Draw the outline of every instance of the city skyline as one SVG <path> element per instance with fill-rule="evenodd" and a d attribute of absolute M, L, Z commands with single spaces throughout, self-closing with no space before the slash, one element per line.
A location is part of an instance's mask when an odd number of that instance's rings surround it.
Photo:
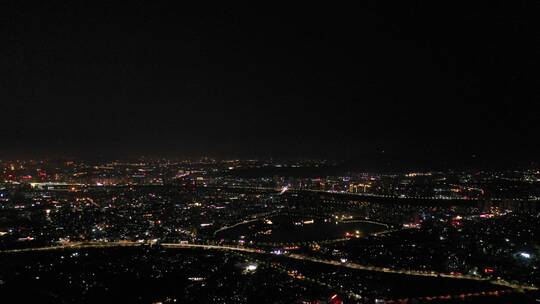
<path fill-rule="evenodd" d="M 536 27 L 540 4 L 530 1 L 495 1 L 460 4 L 429 1 L 361 1 L 350 6 L 338 3 L 281 4 L 272 2 L 244 5 L 230 3 L 194 5 L 178 1 L 58 1 L 4 1 L 0 3 L 0 76 L 0 301 L 21 303 L 260 304 L 517 304 L 540 303 L 540 115 L 537 105 L 540 95 L 540 33 Z"/>

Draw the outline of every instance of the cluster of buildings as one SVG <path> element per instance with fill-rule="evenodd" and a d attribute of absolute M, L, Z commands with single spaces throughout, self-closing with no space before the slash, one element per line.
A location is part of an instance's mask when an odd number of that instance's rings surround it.
<path fill-rule="evenodd" d="M 538 286 L 540 282 L 540 212 L 537 201 L 539 190 L 538 171 L 530 170 L 497 172 L 434 172 L 391 174 L 352 173 L 317 177 L 285 174 L 280 170 L 300 170 L 304 165 L 313 168 L 327 166 L 325 162 L 269 164 L 258 161 L 220 161 L 205 159 L 194 161 L 155 160 L 97 163 L 77 162 L 13 161 L 0 163 L 0 251 L 21 248 L 44 247 L 73 242 L 120 242 L 198 244 L 252 248 L 268 253 L 268 258 L 217 252 L 215 259 L 226 259 L 220 263 L 200 262 L 208 253 L 203 252 L 184 258 L 194 263 L 154 269 L 148 275 L 136 265 L 152 258 L 173 263 L 182 259 L 169 254 L 154 252 L 112 272 L 120 274 L 126 272 L 156 280 L 165 280 L 176 271 L 174 267 L 189 269 L 186 284 L 193 288 L 193 298 L 210 286 L 213 291 L 227 287 L 233 293 L 215 294 L 216 301 L 253 301 L 253 294 L 237 285 L 248 279 L 264 286 L 280 281 L 271 291 L 282 293 L 286 299 L 317 303 L 346 300 L 357 301 L 415 296 L 410 290 L 389 289 L 385 275 L 368 272 L 337 271 L 335 266 L 318 266 L 310 262 L 292 261 L 286 257 L 292 253 L 311 258 L 403 271 L 418 271 L 505 281 L 517 285 Z M 354 223 L 380 225 L 381 230 L 348 230 L 334 239 L 309 237 L 293 241 L 274 233 L 289 225 L 295 229 L 325 229 Z M 83 288 L 88 296 L 100 288 L 100 279 L 66 277 L 76 288 Z M 59 271 L 53 263 L 29 269 L 32 277 L 44 277 L 44 270 Z M 169 303 L 182 300 L 181 295 L 164 293 L 156 302 Z M 82 251 L 66 259 L 76 267 Z M 10 276 L 0 273 L 0 289 Z M 504 291 L 483 285 L 482 290 Z M 332 235 L 320 230 L 320 235 Z"/>

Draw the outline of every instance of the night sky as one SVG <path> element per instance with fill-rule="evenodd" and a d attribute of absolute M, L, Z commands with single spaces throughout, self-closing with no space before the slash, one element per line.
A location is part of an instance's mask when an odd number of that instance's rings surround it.
<path fill-rule="evenodd" d="M 160 1 L 108 1 L 98 5 L 95 1 L 52 1 L 38 5 L 25 1 L 6 1 L 0 4 L 0 62 L 2 69 L 0 80 L 0 154 L 11 157 L 26 155 L 86 155 L 99 154 L 132 155 L 204 155 L 217 156 L 328 157 L 364 159 L 383 154 L 413 162 L 435 159 L 456 162 L 474 158 L 486 160 L 539 160 L 540 113 L 534 107 L 540 96 L 540 35 L 534 26 L 539 12 L 535 6 L 516 1 L 491 1 L 463 6 L 445 6 L 427 1 L 363 2 L 363 7 L 281 6 L 268 1 L 268 7 L 207 7 L 169 6 Z"/>

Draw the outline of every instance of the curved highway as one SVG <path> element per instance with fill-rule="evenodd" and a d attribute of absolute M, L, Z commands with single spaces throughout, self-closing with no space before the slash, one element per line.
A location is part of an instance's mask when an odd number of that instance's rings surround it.
<path fill-rule="evenodd" d="M 431 271 L 405 270 L 400 270 L 383 267 L 363 265 L 349 262 L 345 263 L 338 261 L 321 259 L 304 255 L 296 254 L 283 254 L 282 256 L 287 258 L 353 269 L 394 274 L 430 277 L 441 277 L 453 279 L 458 279 L 484 281 L 518 290 L 539 290 L 536 286 L 517 284 L 511 283 L 501 279 L 494 280 L 489 278 L 459 274 L 448 274 Z M 6 254 L 13 253 L 51 251 L 65 249 L 105 248 L 116 247 L 133 247 L 147 245 L 153 245 L 153 243 L 146 243 L 127 241 L 116 241 L 114 242 L 66 242 L 56 246 L 2 250 L 0 253 Z M 161 243 L 160 246 L 171 249 L 195 249 L 218 250 L 233 251 L 262 254 L 272 254 L 264 250 L 246 247 L 242 247 L 222 245 L 198 244 L 174 243 Z"/>

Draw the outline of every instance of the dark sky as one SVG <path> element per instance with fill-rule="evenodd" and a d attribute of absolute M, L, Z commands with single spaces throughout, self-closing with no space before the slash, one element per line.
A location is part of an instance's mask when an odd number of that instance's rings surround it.
<path fill-rule="evenodd" d="M 417 159 L 431 158 L 460 160 L 466 158 L 538 160 L 539 111 L 532 107 L 539 98 L 540 36 L 534 23 L 539 11 L 532 3 L 487 1 L 465 6 L 448 6 L 427 1 L 363 2 L 363 7 L 323 6 L 212 7 L 167 6 L 162 1 L 110 1 L 99 4 L 94 1 L 52 1 L 38 5 L 25 1 L 6 1 L 1 4 L 0 87 L 0 152 L 7 155 L 76 154 L 112 153 L 130 155 L 149 153 L 158 155 L 273 156 L 327 156 L 353 158 L 383 153 Z"/>

